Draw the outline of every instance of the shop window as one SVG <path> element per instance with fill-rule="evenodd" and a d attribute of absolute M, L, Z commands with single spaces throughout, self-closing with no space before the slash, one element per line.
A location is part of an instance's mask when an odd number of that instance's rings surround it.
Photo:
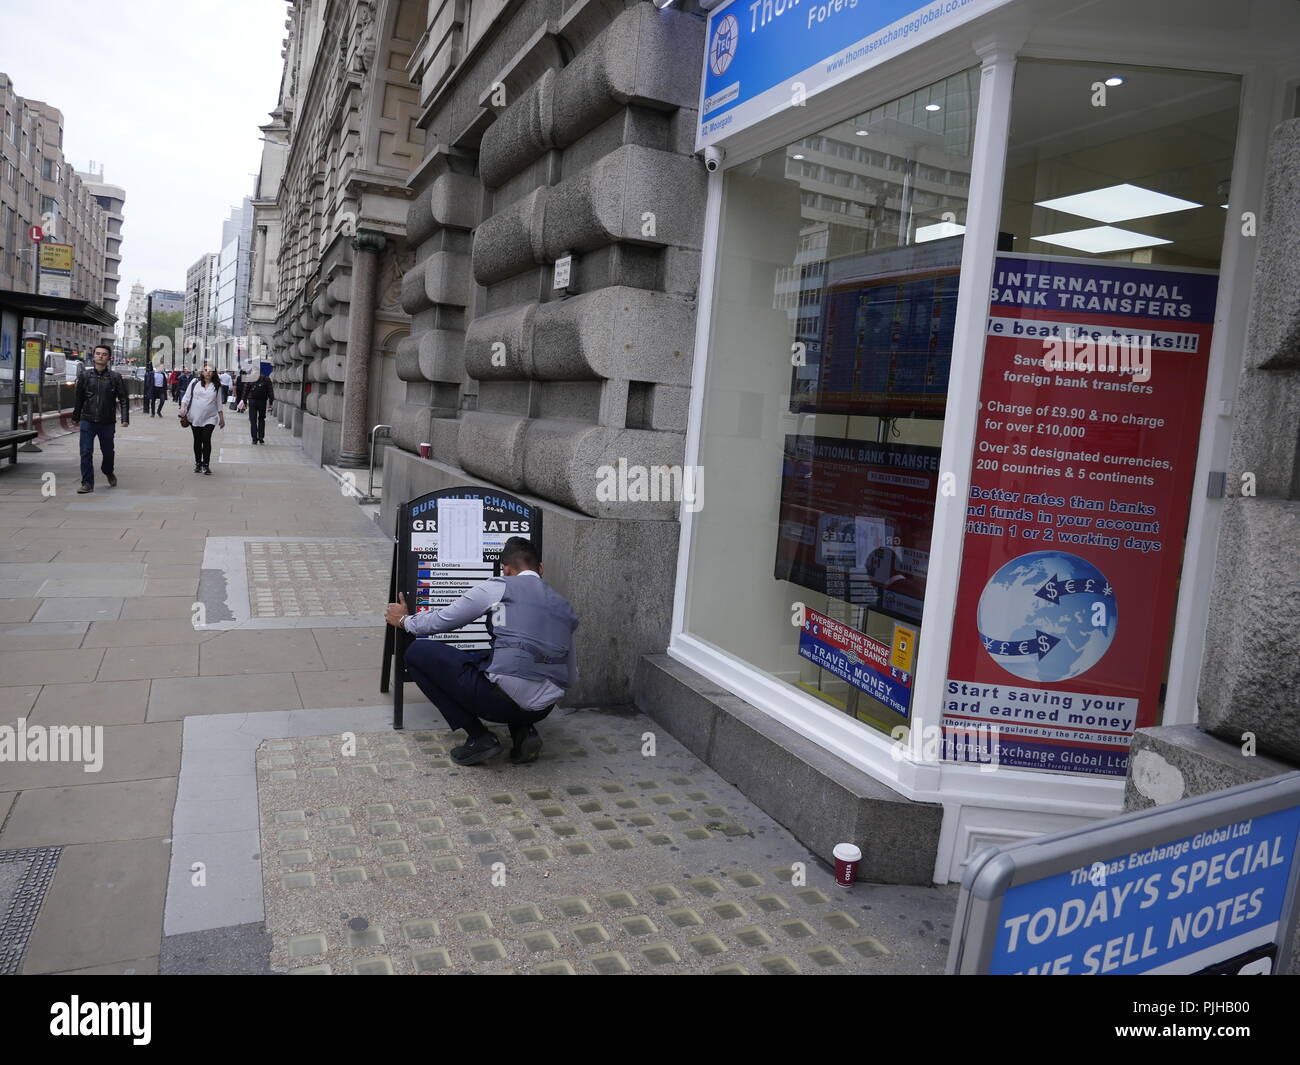
<path fill-rule="evenodd" d="M 951 731 L 993 719 L 1004 729 L 999 762 L 1007 766 L 1124 778 L 1132 731 L 1161 721 L 1189 510 L 1193 484 L 1216 314 L 1222 246 L 1229 219 L 1244 208 L 1229 204 L 1241 85 L 1236 77 L 1198 72 L 1023 59 L 1017 63 L 997 257 L 995 261 L 965 536 L 949 666 L 945 723 Z"/>
<path fill-rule="evenodd" d="M 727 171 L 701 439 L 701 459 L 708 486 L 703 509 L 694 515 L 685 627 L 693 635 L 882 732 L 906 722 L 928 563 L 965 223 L 965 200 L 918 191 L 918 182 L 969 172 L 979 71 L 968 70 Z M 794 156 L 815 150 L 836 157 L 837 197 L 819 194 Z M 788 272 L 796 265 L 804 268 L 797 283 Z"/>

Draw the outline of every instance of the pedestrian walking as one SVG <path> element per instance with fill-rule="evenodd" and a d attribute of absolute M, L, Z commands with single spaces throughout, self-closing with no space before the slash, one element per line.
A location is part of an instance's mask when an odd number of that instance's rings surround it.
<path fill-rule="evenodd" d="M 142 379 L 142 394 L 143 412 L 152 417 L 154 380 L 153 377 L 152 364 L 147 364 Z"/>
<path fill-rule="evenodd" d="M 573 634 L 580 621 L 568 602 L 543 580 L 540 558 L 531 540 L 513 536 L 504 544 L 500 559 L 501 576 L 484 581 L 447 606 L 411 614 L 403 595 L 386 609 L 386 622 L 417 636 L 453 631 L 485 615 L 492 646 L 486 651 L 466 652 L 438 640 L 416 639 L 405 652 L 405 664 L 422 692 L 435 704 L 452 729 L 465 729 L 467 741 L 449 752 L 457 765 L 476 765 L 500 753 L 503 744 L 482 720 L 506 723 L 512 739 L 511 762 L 517 765 L 537 760 L 543 742 L 535 727 L 578 679 Z"/>
<path fill-rule="evenodd" d="M 178 404 L 181 393 L 181 388 L 180 377 L 183 372 L 173 369 L 170 373 L 168 379 L 168 385 L 173 401 Z"/>
<path fill-rule="evenodd" d="M 111 351 L 106 345 L 97 345 L 93 351 L 93 366 L 84 368 L 77 377 L 72 420 L 80 426 L 81 483 L 77 494 L 92 493 L 94 484 L 93 451 L 95 439 L 99 440 L 101 452 L 101 467 L 110 487 L 116 487 L 117 481 L 114 471 L 114 445 L 115 423 L 119 410 L 122 427 L 129 425 L 129 399 L 125 384 L 120 374 L 109 366 Z"/>
<path fill-rule="evenodd" d="M 247 409 L 248 413 L 251 439 L 254 445 L 265 443 L 265 426 L 267 406 L 272 396 L 272 387 L 269 377 L 260 374 L 255 380 L 243 383 L 243 401 L 239 409 Z"/>
<path fill-rule="evenodd" d="M 232 378 L 228 371 L 222 370 L 218 378 L 220 386 L 220 402 L 223 407 L 226 406 L 232 385 Z"/>
<path fill-rule="evenodd" d="M 211 440 L 214 429 L 219 425 L 224 430 L 224 412 L 220 398 L 221 389 L 213 369 L 209 364 L 205 364 L 197 377 L 193 379 L 187 389 L 181 405 L 181 417 L 189 423 L 194 442 L 195 472 L 210 475 Z"/>
<path fill-rule="evenodd" d="M 153 372 L 155 416 L 162 417 L 161 413 L 167 397 L 166 374 L 159 368 L 155 368 Z"/>

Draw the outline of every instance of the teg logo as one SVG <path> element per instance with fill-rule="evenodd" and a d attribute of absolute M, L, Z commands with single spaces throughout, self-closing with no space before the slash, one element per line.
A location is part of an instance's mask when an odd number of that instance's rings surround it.
<path fill-rule="evenodd" d="M 74 994 L 68 1002 L 56 1002 L 51 1005 L 50 1033 L 54 1036 L 96 1036 L 131 1037 L 134 1045 L 148 1045 L 151 1040 L 151 1003 L 101 1002 L 83 1002 Z"/>

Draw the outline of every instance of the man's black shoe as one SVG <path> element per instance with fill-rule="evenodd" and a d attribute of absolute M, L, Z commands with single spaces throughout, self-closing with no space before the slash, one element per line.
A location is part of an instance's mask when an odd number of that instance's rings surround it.
<path fill-rule="evenodd" d="M 83 482 L 77 490 L 78 495 L 93 492 L 93 486 Z"/>
<path fill-rule="evenodd" d="M 106 476 L 109 487 L 117 487 L 117 477 L 113 474 L 107 474 Z"/>
<path fill-rule="evenodd" d="M 509 756 L 510 764 L 526 764 L 536 761 L 542 747 L 542 740 L 534 726 L 528 725 L 521 728 L 511 727 L 513 746 Z"/>
<path fill-rule="evenodd" d="M 468 740 L 465 744 L 451 749 L 450 754 L 452 761 L 459 765 L 475 765 L 484 762 L 498 754 L 502 749 L 502 745 L 494 733 L 489 731 L 483 735 Z"/>

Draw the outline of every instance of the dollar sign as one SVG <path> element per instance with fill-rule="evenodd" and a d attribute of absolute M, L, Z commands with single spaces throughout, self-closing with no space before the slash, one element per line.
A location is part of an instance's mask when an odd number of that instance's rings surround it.
<path fill-rule="evenodd" d="M 1038 639 L 1038 643 L 1040 651 L 1040 654 L 1046 654 L 1049 650 L 1049 645 L 1046 636 L 1040 635 Z"/>

